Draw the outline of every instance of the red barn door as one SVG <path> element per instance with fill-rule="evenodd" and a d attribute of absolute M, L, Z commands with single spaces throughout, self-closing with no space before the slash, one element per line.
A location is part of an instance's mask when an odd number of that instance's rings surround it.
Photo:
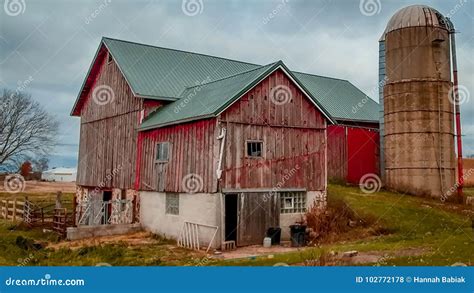
<path fill-rule="evenodd" d="M 348 160 L 348 168 L 347 181 L 354 184 L 358 184 L 362 176 L 369 173 L 379 174 L 379 132 L 372 130 L 360 128 L 354 128 L 348 127 L 347 130 Z"/>

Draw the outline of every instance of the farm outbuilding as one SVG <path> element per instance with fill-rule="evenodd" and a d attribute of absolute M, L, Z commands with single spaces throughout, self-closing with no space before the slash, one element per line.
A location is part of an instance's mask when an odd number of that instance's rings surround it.
<path fill-rule="evenodd" d="M 76 220 L 78 227 L 91 225 L 140 222 L 145 229 L 187 242 L 191 233 L 197 244 L 217 247 L 261 244 L 268 228 L 281 227 L 283 239 L 289 239 L 289 225 L 301 220 L 307 209 L 313 205 L 324 205 L 329 173 L 356 184 L 364 172 L 378 173 L 377 115 L 379 106 L 348 81 L 292 71 L 281 60 L 264 66 L 222 58 L 112 39 L 103 38 L 72 112 L 81 119 Z M 369 161 L 375 163 L 366 170 L 360 166 Z"/>
<path fill-rule="evenodd" d="M 43 171 L 41 175 L 41 179 L 45 181 L 64 182 L 72 182 L 76 181 L 77 172 L 77 168 L 54 168 L 49 170 Z"/>

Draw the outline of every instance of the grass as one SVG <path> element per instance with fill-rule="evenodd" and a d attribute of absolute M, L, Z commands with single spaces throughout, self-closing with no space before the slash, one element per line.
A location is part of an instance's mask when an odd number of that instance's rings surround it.
<path fill-rule="evenodd" d="M 430 199 L 426 199 L 383 191 L 368 195 L 364 194 L 357 188 L 331 184 L 328 189 L 328 196 L 343 198 L 354 211 L 362 217 L 375 217 L 377 225 L 381 225 L 391 233 L 387 235 L 374 236 L 368 238 L 325 245 L 319 248 L 311 248 L 301 251 L 275 255 L 271 260 L 267 257 L 258 257 L 254 259 L 243 259 L 217 262 L 216 265 L 271 265 L 281 262 L 289 264 L 299 264 L 308 259 L 315 259 L 324 251 L 332 251 L 341 252 L 351 250 L 357 250 L 362 252 L 373 251 L 381 251 L 394 256 L 385 260 L 383 265 L 450 265 L 460 261 L 474 266 L 474 233 L 471 220 L 472 212 L 467 211 L 468 207 L 451 204 L 446 204 Z M 423 252 L 420 256 L 397 256 L 397 252 L 406 249 L 417 249 Z"/>
<path fill-rule="evenodd" d="M 24 193 L 26 192 L 18 193 L 14 194 L 6 192 L 0 192 L 0 199 L 12 199 L 16 197 L 19 201 L 24 201 L 26 196 L 28 199 L 36 203 L 44 205 L 50 204 L 55 202 L 56 198 L 56 193 L 54 192 L 42 193 Z M 62 193 L 62 200 L 66 202 L 72 202 L 74 195 L 74 193 Z"/>
<path fill-rule="evenodd" d="M 191 251 L 175 247 L 173 241 L 156 236 L 152 237 L 146 244 L 132 245 L 122 242 L 94 245 L 90 245 L 75 249 L 65 248 L 54 249 L 48 248 L 48 244 L 55 244 L 60 243 L 60 238 L 55 232 L 45 231 L 41 228 L 37 227 L 31 229 L 20 223 L 13 223 L 0 218 L 0 266 L 15 266 L 22 265 L 33 266 L 37 265 L 46 266 L 92 266 L 105 264 L 114 266 L 123 265 L 132 266 L 155 265 L 174 265 L 178 266 L 189 265 L 203 265 L 206 261 L 204 253 Z M 27 193 L 15 194 L 0 192 L 0 199 L 11 199 L 15 197 L 23 201 L 26 195 L 32 201 L 40 206 L 47 206 L 53 204 L 56 198 L 56 193 Z M 63 193 L 62 199 L 65 207 L 72 208 L 73 193 Z"/>
<path fill-rule="evenodd" d="M 321 253 L 330 251 L 341 252 L 352 250 L 363 252 L 379 252 L 392 256 L 385 259 L 382 265 L 450 265 L 459 261 L 474 266 L 474 231 L 471 226 L 473 213 L 468 207 L 448 203 L 444 204 L 436 200 L 420 198 L 384 191 L 368 195 L 363 193 L 358 188 L 332 184 L 328 187 L 328 196 L 345 200 L 348 204 L 360 217 L 372 219 L 377 230 L 382 227 L 385 232 L 362 233 L 357 230 L 352 231 L 335 243 L 326 244 L 320 247 L 308 248 L 288 253 L 276 254 L 271 258 L 264 256 L 243 259 L 225 260 L 207 259 L 203 253 L 177 248 L 172 241 L 156 236 L 147 243 L 135 245 L 123 242 L 85 246 L 77 249 L 63 248 L 56 249 L 43 247 L 48 243 L 56 243 L 60 240 L 56 234 L 38 229 L 26 229 L 25 227 L 0 220 L 0 265 L 94 265 L 105 263 L 112 265 L 205 265 L 226 266 L 233 265 L 250 266 L 273 265 L 277 263 L 300 264 L 308 260 L 318 259 Z M 50 200 L 54 202 L 55 194 L 39 195 L 45 203 Z M 418 251 L 416 255 L 408 256 L 399 252 L 412 248 Z"/>
<path fill-rule="evenodd" d="M 468 196 L 474 196 L 474 187 L 464 187 L 463 189 L 464 193 Z"/>
<path fill-rule="evenodd" d="M 59 237 L 54 232 L 43 232 L 40 228 L 28 229 L 22 225 L 14 224 L 0 220 L 0 251 L 0 265 L 15 266 L 23 265 L 32 266 L 40 265 L 45 266 L 93 266 L 105 264 L 115 266 L 123 265 L 130 266 L 143 266 L 156 265 L 170 266 L 199 265 L 204 259 L 204 254 L 176 247 L 173 241 L 156 236 L 150 238 L 149 244 L 133 245 L 123 242 L 95 245 L 89 245 L 73 249 L 65 247 L 56 249 L 45 246 L 59 242 Z"/>

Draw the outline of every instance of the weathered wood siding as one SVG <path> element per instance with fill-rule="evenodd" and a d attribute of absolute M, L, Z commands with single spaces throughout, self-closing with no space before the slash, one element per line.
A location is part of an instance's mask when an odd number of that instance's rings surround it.
<path fill-rule="evenodd" d="M 328 137 L 327 135 L 328 142 L 328 179 L 336 181 L 345 182 L 347 177 L 348 158 L 347 151 L 347 144 L 346 127 L 338 125 L 328 125 Z"/>
<path fill-rule="evenodd" d="M 278 227 L 280 224 L 280 203 L 278 194 L 258 193 L 238 193 L 238 205 L 237 244 L 239 246 L 261 244 L 263 239 L 266 235 L 266 231 L 271 227 Z"/>
<path fill-rule="evenodd" d="M 137 133 L 135 129 L 138 125 L 143 104 L 142 100 L 134 96 L 115 62 L 107 62 L 107 53 L 96 60 L 100 67 L 98 76 L 89 92 L 85 103 L 81 111 L 81 125 L 77 184 L 83 186 L 129 189 L 134 188 Z M 94 99 L 93 94 L 96 88 L 96 94 L 100 97 Z"/>
<path fill-rule="evenodd" d="M 216 165 L 216 158 L 218 143 L 216 129 L 216 119 L 208 119 L 195 122 L 160 128 L 140 133 L 141 148 L 140 161 L 140 190 L 153 191 L 180 192 L 204 192 L 209 193 L 217 191 Z M 156 151 L 156 144 L 159 142 L 169 142 L 169 160 L 165 163 L 155 163 Z"/>
<path fill-rule="evenodd" d="M 326 119 L 314 105 L 293 83 L 282 71 L 277 71 L 260 83 L 220 115 L 221 127 L 225 127 L 227 131 L 223 169 L 224 169 L 221 185 L 224 189 L 265 188 L 303 188 L 307 190 L 325 190 L 326 184 Z M 263 140 L 263 158 L 258 159 L 246 157 L 246 140 Z M 289 90 L 290 96 L 287 103 L 279 104 L 273 102 L 270 96 L 272 89 L 278 85 L 283 85 L 285 92 Z"/>

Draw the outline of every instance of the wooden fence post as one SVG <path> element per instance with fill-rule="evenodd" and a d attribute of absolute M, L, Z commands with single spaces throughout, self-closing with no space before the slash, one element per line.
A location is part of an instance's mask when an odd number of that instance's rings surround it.
<path fill-rule="evenodd" d="M 16 210 L 17 202 L 17 198 L 15 197 L 13 201 L 12 219 L 12 221 L 16 221 Z"/>
<path fill-rule="evenodd" d="M 6 219 L 7 221 L 8 217 L 8 198 L 7 200 L 6 198 L 5 203 L 4 210 L 5 208 L 4 219 Z"/>
<path fill-rule="evenodd" d="M 23 220 L 29 224 L 30 216 L 30 208 L 28 198 L 28 196 L 25 196 L 25 199 L 23 209 Z"/>
<path fill-rule="evenodd" d="M 75 193 L 73 199 L 72 217 L 73 227 L 76 227 L 76 221 L 77 205 L 77 193 Z"/>
<path fill-rule="evenodd" d="M 56 194 L 56 199 L 55 208 L 62 208 L 62 200 L 61 202 L 62 192 L 60 191 L 59 190 Z"/>

